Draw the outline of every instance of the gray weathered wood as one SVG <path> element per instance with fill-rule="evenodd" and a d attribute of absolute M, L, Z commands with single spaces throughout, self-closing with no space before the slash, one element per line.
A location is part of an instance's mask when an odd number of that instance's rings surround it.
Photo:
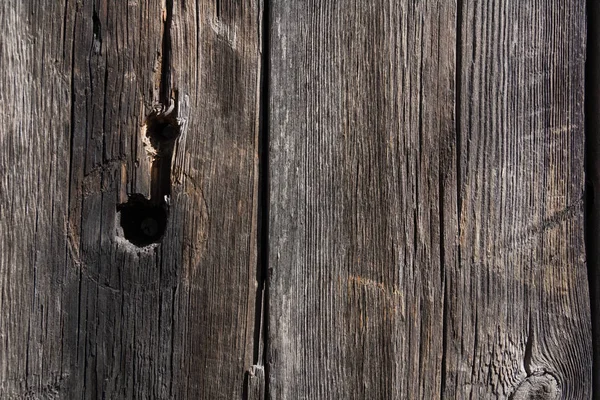
<path fill-rule="evenodd" d="M 497 397 L 532 398 L 538 388 L 544 388 L 542 398 L 586 399 L 591 396 L 591 347 L 590 314 L 583 231 L 584 155 L 584 115 L 585 1 L 562 2 L 547 0 L 522 2 L 464 1 L 461 9 L 458 96 L 458 194 L 457 198 L 458 224 L 444 224 L 457 232 L 456 246 L 447 245 L 445 313 L 447 319 L 444 394 L 448 398 L 493 398 Z"/>
<path fill-rule="evenodd" d="M 454 108 L 455 8 L 452 2 L 427 1 L 418 3 L 382 0 L 371 2 L 330 1 L 318 5 L 276 0 L 272 2 L 271 51 L 271 176 L 268 383 L 270 398 L 439 398 L 442 379 L 444 280 L 440 241 L 443 236 L 440 219 L 452 193 L 444 193 L 448 171 L 454 167 Z"/>
<path fill-rule="evenodd" d="M 438 398 L 587 399 L 592 395 L 592 333 L 583 237 L 585 8 L 583 1 L 397 0 L 309 2 L 270 0 L 268 24 L 269 71 L 261 71 L 261 1 L 157 0 L 7 0 L 0 2 L 0 378 L 0 399 L 157 398 L 161 399 Z M 138 248 L 130 235 L 128 211 L 141 206 L 170 213 L 161 243 Z M 588 236 L 592 292 L 598 289 L 596 236 Z M 268 287 L 264 290 L 259 256 L 269 254 Z M 598 189 L 598 169 L 590 160 L 590 187 Z M 595 202 L 590 202 L 588 228 L 598 224 Z M 270 150 L 262 147 L 259 129 L 269 128 Z M 270 101 L 266 122 L 261 120 L 261 95 Z M 258 167 L 269 157 L 269 183 Z M 587 159 L 597 154 L 592 134 Z M 160 230 L 157 218 L 143 229 Z M 268 241 L 257 237 L 268 228 Z"/>
<path fill-rule="evenodd" d="M 2 103 L 0 143 L 0 399 L 45 398 L 162 398 L 240 398 L 246 372 L 254 364 L 255 340 L 257 190 L 260 47 L 258 2 L 143 0 L 24 1 L 8 0 L 0 3 L 0 98 Z M 154 181 L 171 182 L 170 216 L 163 242 L 139 249 L 123 237 L 117 205 L 126 202 L 129 193 L 154 194 Z M 173 102 L 182 132 L 175 145 L 172 171 L 167 156 L 160 169 L 152 168 L 152 144 L 145 136 L 147 116 L 161 103 L 166 108 Z"/>
<path fill-rule="evenodd" d="M 276 0 L 272 1 L 270 99 L 271 182 L 268 356 L 266 363 L 270 398 L 507 398 L 582 399 L 591 397 L 591 345 L 590 316 L 583 235 L 583 127 L 585 18 L 584 1 L 478 1 L 468 2 L 380 0 L 373 2 L 338 1 L 313 4 Z"/>

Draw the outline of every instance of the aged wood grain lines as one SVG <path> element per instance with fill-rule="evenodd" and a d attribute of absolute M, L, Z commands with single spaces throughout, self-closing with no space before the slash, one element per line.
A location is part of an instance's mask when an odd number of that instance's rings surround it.
<path fill-rule="evenodd" d="M 268 390 L 273 398 L 528 398 L 544 391 L 544 398 L 589 398 L 591 394 L 591 333 L 583 234 L 583 129 L 585 14 L 583 1 L 562 4 L 552 1 L 496 1 L 452 2 L 439 1 L 313 2 L 300 4 L 274 0 L 271 31 L 271 186 L 268 372 Z"/>
<path fill-rule="evenodd" d="M 586 13 L 584 1 L 513 0 L 376 0 L 372 1 L 196 0 L 7 0 L 0 3 L 0 297 L 0 398 L 316 399 L 321 398 L 555 398 L 586 399 L 592 396 L 592 335 L 584 239 L 584 80 Z M 140 248 L 125 239 L 117 206 L 135 192 L 149 199 L 163 170 L 170 176 L 167 201 L 169 221 L 160 243 Z M 152 110 L 171 108 L 182 133 L 167 153 L 159 153 L 146 135 Z M 587 152 L 590 188 L 596 186 L 594 151 Z M 588 228 L 596 226 L 594 202 L 588 202 Z M 157 169 L 156 157 L 168 153 L 173 163 Z M 594 237 L 588 236 L 588 264 L 594 265 Z M 598 284 L 591 267 L 592 294 Z M 588 126 L 596 126 L 588 108 Z"/>
<path fill-rule="evenodd" d="M 2 99 L 8 106 L 2 111 L 2 210 L 1 303 L 0 398 L 239 398 L 244 390 L 244 376 L 254 362 L 255 331 L 258 122 L 260 61 L 258 3 L 155 0 L 131 1 L 6 1 L 0 7 L 2 19 Z M 120 236 L 117 205 L 126 201 L 129 193 L 151 194 L 152 159 L 144 133 L 146 118 L 160 103 L 166 108 L 174 104 L 184 129 L 174 154 L 169 222 L 161 244 L 138 248 Z"/>

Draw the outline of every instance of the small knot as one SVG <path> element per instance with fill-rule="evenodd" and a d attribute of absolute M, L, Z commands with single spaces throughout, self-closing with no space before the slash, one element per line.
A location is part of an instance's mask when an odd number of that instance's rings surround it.
<path fill-rule="evenodd" d="M 556 400 L 560 399 L 560 391 L 557 379 L 549 373 L 542 372 L 527 377 L 521 382 L 510 398 L 512 400 Z"/>

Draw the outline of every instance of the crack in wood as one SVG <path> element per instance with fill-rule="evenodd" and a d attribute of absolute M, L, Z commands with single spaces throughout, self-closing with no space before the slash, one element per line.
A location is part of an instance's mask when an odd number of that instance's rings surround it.
<path fill-rule="evenodd" d="M 179 105 L 177 93 L 172 90 L 171 83 L 171 64 L 172 42 L 171 33 L 173 13 L 173 0 L 166 0 L 163 18 L 163 29 L 159 95 L 160 105 L 156 107 L 146 119 L 146 123 L 142 128 L 142 139 L 147 153 L 151 158 L 151 191 L 149 200 L 141 193 L 133 193 L 128 195 L 128 201 L 117 206 L 120 217 L 120 225 L 124 237 L 138 247 L 144 247 L 160 241 L 166 230 L 169 212 L 172 180 L 171 173 L 173 156 L 177 138 L 181 135 L 183 122 L 178 118 Z"/>
<path fill-rule="evenodd" d="M 163 22 L 162 52 L 161 57 L 161 71 L 159 91 L 159 96 L 160 102 L 164 105 L 169 105 L 171 101 L 171 71 L 172 41 L 171 34 L 173 14 L 173 0 L 166 0 L 165 6 L 166 6 Z"/>
<path fill-rule="evenodd" d="M 531 375 L 532 373 L 531 367 L 534 337 L 533 323 L 532 318 L 531 311 L 529 315 L 528 330 L 527 339 L 526 343 L 523 364 L 524 362 L 524 368 L 527 375 Z"/>
<path fill-rule="evenodd" d="M 143 247 L 160 241 L 166 230 L 170 204 L 171 186 L 171 173 L 172 161 L 175 143 L 181 132 L 181 125 L 177 117 L 177 108 L 173 103 L 166 111 L 163 107 L 157 109 L 149 116 L 142 130 L 144 136 L 147 140 L 147 153 L 152 157 L 151 168 L 151 192 L 149 200 L 142 194 L 138 193 L 128 194 L 128 201 L 117 206 L 120 216 L 120 224 L 125 238 L 138 247 Z"/>
<path fill-rule="evenodd" d="M 253 357 L 255 365 L 246 373 L 243 394 L 244 398 L 268 398 L 268 366 L 266 362 L 268 323 L 268 281 L 269 259 L 269 214 L 270 194 L 269 171 L 269 108 L 270 100 L 269 85 L 270 67 L 269 62 L 270 48 L 268 28 L 269 24 L 269 15 L 268 0 L 263 0 L 259 18 L 260 56 L 259 111 L 258 148 L 258 192 L 257 213 L 258 217 L 257 230 L 257 259 L 256 278 L 258 286 L 255 293 L 255 311 Z M 258 379 L 260 390 L 253 394 L 255 390 L 250 386 L 255 386 Z M 260 374 L 256 377 L 254 372 L 259 370 Z"/>

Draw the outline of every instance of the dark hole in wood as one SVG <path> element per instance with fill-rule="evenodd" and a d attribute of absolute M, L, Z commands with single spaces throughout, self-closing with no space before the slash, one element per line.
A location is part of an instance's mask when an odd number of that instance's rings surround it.
<path fill-rule="evenodd" d="M 99 16 L 96 9 L 94 8 L 92 17 L 93 27 L 93 50 L 94 54 L 101 54 L 102 50 L 102 28 Z"/>
<path fill-rule="evenodd" d="M 159 241 L 164 234 L 166 228 L 168 213 L 167 204 L 162 204 L 156 205 L 140 194 L 131 194 L 127 202 L 118 206 L 118 210 L 120 213 L 120 223 L 123 230 L 124 237 L 136 246 L 143 247 Z"/>
<path fill-rule="evenodd" d="M 150 199 L 139 193 L 130 194 L 127 202 L 117 206 L 117 210 L 120 214 L 120 222 L 124 237 L 136 246 L 142 247 L 161 241 L 166 229 L 169 209 L 169 199 L 171 192 L 171 163 L 176 140 L 181 132 L 180 127 L 174 114 L 168 111 L 167 113 L 156 112 L 149 116 L 146 123 L 146 134 L 156 154 L 152 162 L 151 171 L 151 188 Z"/>

